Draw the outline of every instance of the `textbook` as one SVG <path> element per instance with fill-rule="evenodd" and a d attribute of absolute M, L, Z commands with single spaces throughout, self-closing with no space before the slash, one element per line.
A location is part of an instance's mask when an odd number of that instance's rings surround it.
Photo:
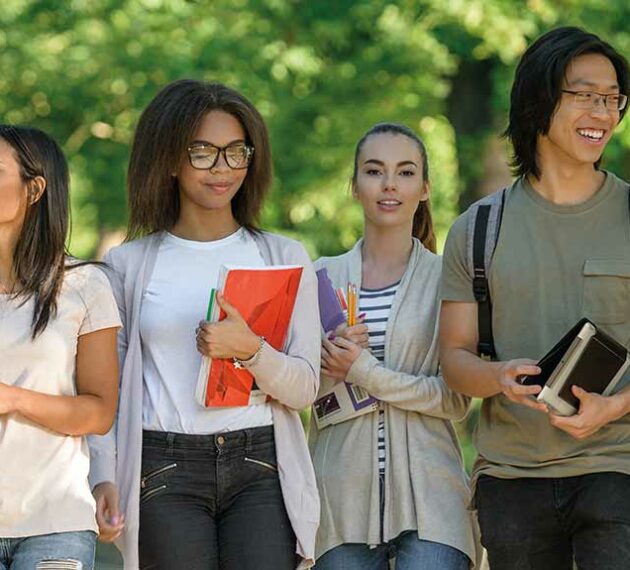
<path fill-rule="evenodd" d="M 335 384 L 332 388 L 317 399 L 313 405 L 313 414 L 318 430 L 330 425 L 337 424 L 362 415 L 373 412 L 378 409 L 378 400 L 369 394 L 366 390 L 359 386 L 343 381 Z"/>
<path fill-rule="evenodd" d="M 544 389 L 537 395 L 537 400 L 546 404 L 560 415 L 569 416 L 578 412 L 579 400 L 573 395 L 571 387 L 576 385 L 589 392 L 600 394 L 606 396 L 610 394 L 624 374 L 630 364 L 630 357 L 625 347 L 599 329 L 589 319 L 583 318 L 537 363 L 542 370 L 539 375 L 522 377 L 521 382 L 526 385 L 539 385 Z"/>
<path fill-rule="evenodd" d="M 268 344 L 279 351 L 283 349 L 292 315 L 303 270 L 302 266 L 241 267 L 223 265 L 220 270 L 217 287 L 211 291 L 206 319 L 211 322 L 222 321 L 226 315 L 219 307 L 216 301 L 216 292 L 221 290 L 226 301 L 236 307 L 254 333 L 265 338 Z M 237 368 L 232 359 L 212 359 L 203 356 L 198 377 L 195 398 L 204 407 L 226 407 L 245 406 L 263 403 L 267 400 L 266 395 L 256 388 L 252 374 L 246 368 Z"/>
<path fill-rule="evenodd" d="M 313 404 L 313 413 L 318 429 L 348 420 L 361 415 L 375 411 L 378 407 L 378 401 L 361 387 L 345 382 L 338 382 L 329 390 L 320 396 Z M 354 293 L 356 299 L 356 288 L 348 287 L 350 302 L 347 302 L 342 289 L 335 290 L 325 268 L 317 270 L 318 284 L 318 294 L 321 324 L 325 334 L 335 330 L 338 325 L 346 321 L 350 324 L 352 310 L 356 312 L 357 301 L 352 299 Z"/>

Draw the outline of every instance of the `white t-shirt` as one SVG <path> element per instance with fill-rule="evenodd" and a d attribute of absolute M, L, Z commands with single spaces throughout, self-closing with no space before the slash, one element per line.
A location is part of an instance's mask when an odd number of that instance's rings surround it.
<path fill-rule="evenodd" d="M 143 394 L 143 429 L 193 434 L 209 434 L 273 424 L 271 406 L 267 403 L 243 407 L 221 408 L 205 408 L 195 401 L 195 389 L 202 358 L 196 347 L 195 329 L 206 316 L 211 288 L 216 287 L 220 268 L 224 264 L 257 267 L 266 266 L 255 242 L 247 230 L 240 229 L 226 238 L 209 242 L 189 241 L 167 233 L 160 245 L 154 269 L 143 297 L 140 318 L 140 331 L 142 343 L 144 388 Z"/>
<path fill-rule="evenodd" d="M 58 434 L 15 413 L 0 416 L 0 537 L 23 537 L 54 533 L 97 529 L 95 522 L 95 505 L 88 482 L 89 454 L 85 438 Z M 77 341 L 79 336 L 98 330 L 120 326 L 119 314 L 108 280 L 102 271 L 92 264 L 67 271 L 57 301 L 58 311 L 35 341 L 30 338 L 34 303 L 32 299 L 20 307 L 20 300 L 0 293 L 0 382 L 54 395 L 76 396 L 75 376 Z"/>

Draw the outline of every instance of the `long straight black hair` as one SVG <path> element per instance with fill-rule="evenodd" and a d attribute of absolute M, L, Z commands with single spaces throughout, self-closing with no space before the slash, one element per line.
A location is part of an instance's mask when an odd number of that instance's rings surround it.
<path fill-rule="evenodd" d="M 61 287 L 66 266 L 65 244 L 69 225 L 69 179 L 67 162 L 59 145 L 43 131 L 31 127 L 0 124 L 0 138 L 12 148 L 19 166 L 21 179 L 24 183 L 24 191 L 28 193 L 33 180 L 37 177 L 45 178 L 46 186 L 39 200 L 29 203 L 13 257 L 13 268 L 16 279 L 16 294 L 25 302 L 34 297 L 34 311 L 32 321 L 32 339 L 40 334 L 46 327 L 57 308 L 57 297 Z"/>

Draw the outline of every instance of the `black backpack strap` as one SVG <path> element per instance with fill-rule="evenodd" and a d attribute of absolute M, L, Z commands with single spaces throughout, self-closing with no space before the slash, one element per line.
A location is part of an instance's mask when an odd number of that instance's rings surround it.
<path fill-rule="evenodd" d="M 474 297 L 478 304 L 478 333 L 479 337 L 478 350 L 479 355 L 485 359 L 495 359 L 496 355 L 492 327 L 492 305 L 488 280 L 490 265 L 498 239 L 501 224 L 507 189 L 492 194 L 472 205 L 468 215 L 468 263 L 472 278 L 472 285 Z"/>

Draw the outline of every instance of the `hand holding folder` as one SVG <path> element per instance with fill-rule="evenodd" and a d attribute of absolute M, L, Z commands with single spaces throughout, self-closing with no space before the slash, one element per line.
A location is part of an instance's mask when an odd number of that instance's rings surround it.
<path fill-rule="evenodd" d="M 231 267 L 223 266 L 220 274 L 218 288 L 222 289 L 225 300 L 237 309 L 250 328 L 256 335 L 264 337 L 268 344 L 279 351 L 283 348 L 291 319 L 303 270 L 302 266 L 274 266 L 259 268 Z M 199 403 L 207 407 L 220 407 L 245 406 L 260 402 L 260 398 L 251 400 L 254 378 L 247 369 L 236 368 L 232 359 L 211 359 L 204 357 L 198 378 L 196 398 Z M 208 313 L 208 320 L 215 322 L 223 320 L 226 316 L 225 312 L 219 309 L 216 299 L 216 292 L 211 292 Z"/>

